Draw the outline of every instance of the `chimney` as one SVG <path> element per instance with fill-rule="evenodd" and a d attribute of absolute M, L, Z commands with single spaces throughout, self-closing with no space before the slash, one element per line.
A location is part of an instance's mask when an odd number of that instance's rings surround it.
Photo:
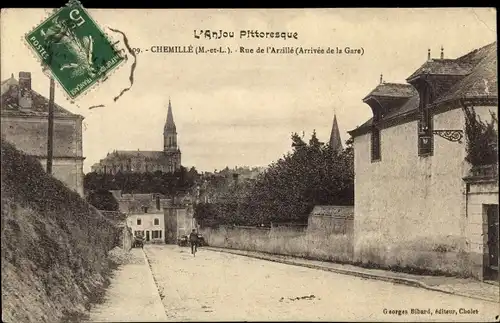
<path fill-rule="evenodd" d="M 380 77 L 380 84 L 384 83 L 383 82 L 383 74 L 381 74 Z"/>
<path fill-rule="evenodd" d="M 439 58 L 444 59 L 444 49 L 442 45 L 441 48 L 441 57 Z"/>
<path fill-rule="evenodd" d="M 19 72 L 19 106 L 22 108 L 29 109 L 32 107 L 31 90 L 32 90 L 31 85 L 31 73 L 29 72 Z"/>
<path fill-rule="evenodd" d="M 432 50 L 428 49 L 428 60 L 432 59 L 431 58 L 431 51 Z"/>

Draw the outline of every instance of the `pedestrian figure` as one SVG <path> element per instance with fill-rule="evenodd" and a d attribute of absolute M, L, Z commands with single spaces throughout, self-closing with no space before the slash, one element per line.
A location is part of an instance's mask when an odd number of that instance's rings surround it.
<path fill-rule="evenodd" d="M 195 230 L 194 228 L 190 234 L 189 239 L 191 247 L 191 251 L 194 257 L 197 250 L 198 239 L 198 235 Z"/>

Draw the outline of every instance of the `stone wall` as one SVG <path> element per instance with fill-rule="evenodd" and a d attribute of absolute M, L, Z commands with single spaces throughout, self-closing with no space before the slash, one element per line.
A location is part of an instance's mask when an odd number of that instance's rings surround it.
<path fill-rule="evenodd" d="M 334 234 L 326 235 L 318 235 L 310 234 L 301 227 L 286 227 L 282 226 L 273 228 L 245 227 L 222 227 L 216 229 L 212 228 L 208 228 L 200 229 L 200 233 L 203 234 L 209 245 L 215 247 L 230 248 L 242 250 L 265 252 L 275 254 L 286 255 L 330 261 L 348 262 L 352 260 L 352 237 L 345 235 L 338 235 Z"/>
<path fill-rule="evenodd" d="M 128 251 L 132 248 L 133 240 L 133 233 L 131 228 L 125 225 L 123 226 L 122 235 L 122 244 L 121 246 L 123 250 Z"/>
<path fill-rule="evenodd" d="M 316 206 L 309 217 L 307 229 L 310 233 L 326 235 L 333 234 L 344 234 L 352 236 L 354 232 L 354 206 L 334 206 L 330 205 L 328 206 Z"/>

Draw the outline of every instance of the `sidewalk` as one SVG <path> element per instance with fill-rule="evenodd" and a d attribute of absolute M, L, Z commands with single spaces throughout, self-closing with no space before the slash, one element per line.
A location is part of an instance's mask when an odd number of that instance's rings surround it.
<path fill-rule="evenodd" d="M 166 313 L 144 253 L 142 249 L 136 248 L 132 248 L 129 253 L 131 260 L 126 264 L 122 265 L 115 271 L 109 287 L 105 295 L 105 299 L 104 303 L 92 308 L 89 314 L 89 322 L 162 322 L 167 321 Z"/>
<path fill-rule="evenodd" d="M 452 277 L 436 276 L 422 276 L 377 269 L 369 269 L 351 265 L 338 264 L 329 262 L 310 260 L 296 257 L 279 255 L 273 255 L 261 252 L 248 251 L 211 247 L 204 247 L 204 249 L 220 252 L 235 254 L 265 260 L 323 270 L 370 279 L 380 280 L 423 288 L 431 290 L 461 296 L 493 302 L 500 303 L 500 288 L 498 282 L 483 282 L 472 279 L 464 279 Z"/>

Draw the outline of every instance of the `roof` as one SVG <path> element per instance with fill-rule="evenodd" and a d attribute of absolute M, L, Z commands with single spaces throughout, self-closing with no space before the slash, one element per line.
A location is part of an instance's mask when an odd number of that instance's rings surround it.
<path fill-rule="evenodd" d="M 162 160 L 171 157 L 163 151 L 154 151 L 132 150 L 116 150 L 108 154 L 105 158 L 101 160 L 101 162 L 107 160 L 126 160 L 134 158 L 144 158 L 148 160 Z M 97 167 L 100 163 L 95 164 Z"/>
<path fill-rule="evenodd" d="M 343 147 L 340 135 L 340 132 L 338 127 L 336 115 L 334 115 L 334 118 L 330 137 L 329 144 L 331 148 L 335 151 L 339 151 L 343 150 Z"/>
<path fill-rule="evenodd" d="M 170 100 L 169 100 L 166 123 L 165 122 L 164 131 L 173 130 L 171 131 L 176 131 L 176 128 L 173 116 L 172 108 Z"/>
<path fill-rule="evenodd" d="M 32 104 L 32 108 L 21 108 L 19 105 L 14 93 L 16 91 L 15 87 L 19 85 L 19 81 L 12 76 L 10 78 L 1 82 L 1 116 L 44 116 L 48 115 L 48 107 L 49 99 L 31 89 Z M 83 118 L 82 116 L 72 113 L 56 103 L 54 105 L 54 117 L 66 117 Z"/>
<path fill-rule="evenodd" d="M 466 61 L 462 62 L 455 59 L 431 59 L 425 63 L 410 76 L 406 79 L 409 81 L 423 74 L 440 75 L 466 75 L 470 72 L 473 67 L 470 63 Z"/>
<path fill-rule="evenodd" d="M 425 63 L 406 80 L 411 81 L 420 75 L 424 74 L 429 75 L 452 75 L 460 79 L 437 97 L 432 104 L 431 107 L 435 108 L 446 102 L 461 99 L 498 99 L 497 66 L 497 43 L 495 42 L 470 52 L 456 59 L 444 59 L 430 60 Z M 369 97 L 383 97 L 387 98 L 394 97 L 404 98 L 406 100 L 398 100 L 382 118 L 382 123 L 416 114 L 419 106 L 419 99 L 418 92 L 409 84 L 387 83 L 382 83 L 375 88 L 371 93 L 362 100 L 366 102 Z M 364 133 L 371 127 L 373 118 L 370 119 L 355 129 L 348 132 L 353 136 Z"/>
<path fill-rule="evenodd" d="M 456 84 L 445 94 L 438 99 L 435 103 L 440 103 L 456 99 L 485 98 L 498 98 L 497 61 L 497 53 L 496 42 L 470 53 L 458 59 L 459 60 L 476 63 L 470 74 L 465 77 Z"/>
<path fill-rule="evenodd" d="M 399 98 L 410 97 L 418 94 L 414 87 L 410 84 L 392 83 L 381 83 L 373 90 L 362 100 L 366 101 L 370 96 L 384 97 L 392 97 Z"/>
<path fill-rule="evenodd" d="M 396 109 L 393 109 L 382 118 L 386 121 L 393 120 L 411 113 L 416 112 L 419 106 L 420 99 L 418 93 L 405 101 L 401 106 Z M 352 131 L 354 131 L 357 129 L 361 129 L 369 127 L 372 125 L 373 118 L 371 118 L 359 127 Z"/>
<path fill-rule="evenodd" d="M 324 205 L 318 205 L 313 208 L 313 209 L 310 214 L 310 216 L 324 216 L 345 217 L 353 217 L 354 215 L 354 206 L 346 206 Z"/>

